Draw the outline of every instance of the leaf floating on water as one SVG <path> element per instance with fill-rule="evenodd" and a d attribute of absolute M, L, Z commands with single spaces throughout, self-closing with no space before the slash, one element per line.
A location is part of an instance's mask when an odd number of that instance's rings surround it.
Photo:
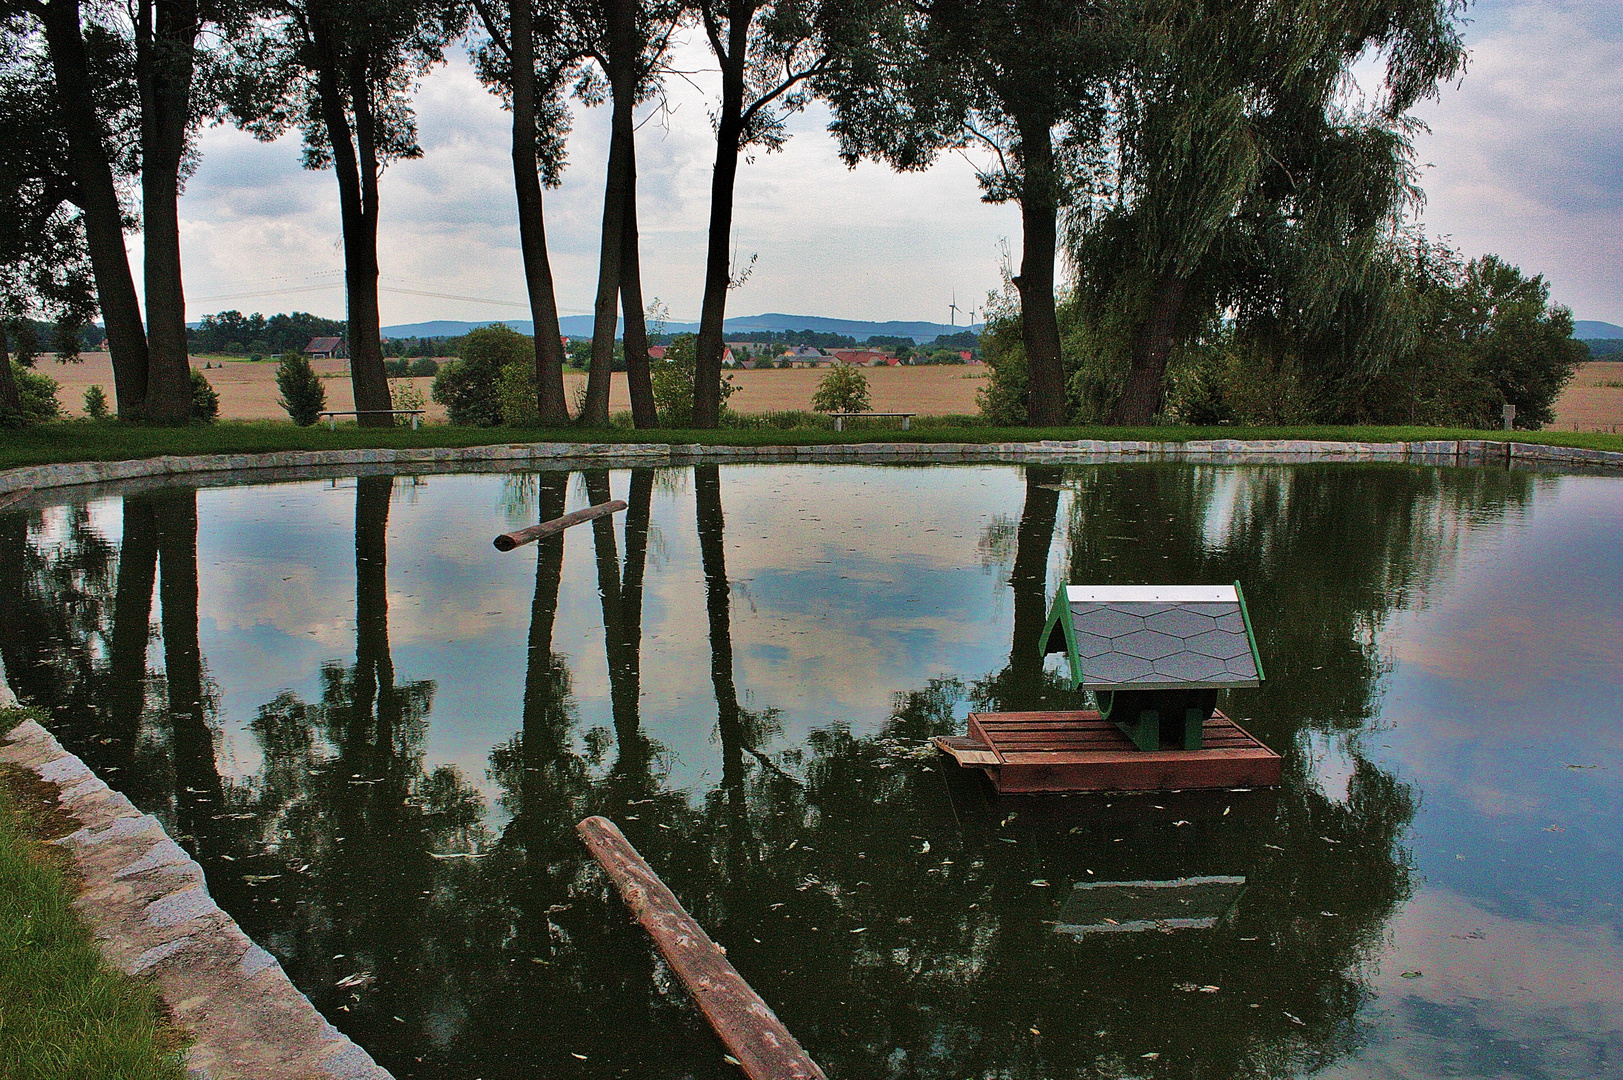
<path fill-rule="evenodd" d="M 930 841 L 926 840 L 922 842 L 921 854 L 929 853 L 931 849 Z"/>
<path fill-rule="evenodd" d="M 1560 833 L 1566 831 L 1561 826 L 1552 824 L 1551 826 L 1546 827 L 1543 831 L 1554 833 Z"/>
<path fill-rule="evenodd" d="M 1174 985 L 1174 989 L 1183 992 L 1190 993 L 1194 992 L 1198 989 L 1195 984 L 1188 982 L 1181 982 Z"/>
<path fill-rule="evenodd" d="M 1044 879 L 1034 879 L 1029 883 L 1033 886 L 1038 887 L 1049 887 L 1050 883 Z"/>
<path fill-rule="evenodd" d="M 1188 820 L 1178 820 L 1171 823 L 1175 826 L 1184 826 L 1192 823 Z"/>
<path fill-rule="evenodd" d="M 1033 1027 L 1029 1029 L 1031 1034 L 1040 1036 L 1040 1032 L 1038 1028 Z"/>
<path fill-rule="evenodd" d="M 1573 770 L 1594 769 L 1599 767 L 1593 764 L 1569 764 L 1564 765 L 1568 769 Z"/>
<path fill-rule="evenodd" d="M 1159 1058 L 1160 1054 L 1157 1052 L 1150 1052 L 1141 1055 L 1141 1059 L 1148 1060 L 1155 1060 Z"/>
<path fill-rule="evenodd" d="M 587 1056 L 579 1053 L 571 1052 L 571 1056 L 575 1058 L 583 1061 L 588 1060 Z"/>
<path fill-rule="evenodd" d="M 374 975 L 368 971 L 359 971 L 336 982 L 336 986 L 340 988 L 348 988 L 365 986 L 374 981 Z"/>
<path fill-rule="evenodd" d="M 1226 816 L 1230 813 L 1232 808 L 1230 806 L 1226 806 L 1223 812 L 1222 816 Z"/>
<path fill-rule="evenodd" d="M 1283 1015 L 1294 1023 L 1301 1026 L 1305 1026 L 1305 1022 L 1295 1015 L 1287 1011 L 1283 1011 Z"/>
<path fill-rule="evenodd" d="M 1411 979 L 1423 977 L 1423 972 L 1419 970 L 1411 970 L 1409 971 L 1405 971 L 1400 974 L 1400 977 L 1407 979 Z"/>
<path fill-rule="evenodd" d="M 735 1066 L 742 1067 L 742 1064 L 740 1060 L 729 1054 L 723 1054 L 724 1061 Z"/>
<path fill-rule="evenodd" d="M 1205 985 L 1200 987 L 1199 988 L 1199 992 L 1208 994 L 1220 992 L 1220 987 L 1215 985 Z"/>

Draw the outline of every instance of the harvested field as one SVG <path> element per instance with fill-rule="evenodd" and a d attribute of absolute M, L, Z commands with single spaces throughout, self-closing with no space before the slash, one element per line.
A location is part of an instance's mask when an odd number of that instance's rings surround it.
<path fill-rule="evenodd" d="M 984 382 L 985 369 L 977 365 L 884 368 L 867 370 L 875 411 L 912 411 L 922 415 L 975 414 L 975 392 Z M 257 361 L 208 360 L 216 366 L 204 373 L 220 396 L 221 418 L 245 420 L 286 419 L 286 413 L 278 404 L 274 360 Z M 756 413 L 809 409 L 816 382 L 825 371 L 816 369 L 744 370 L 732 373 L 739 390 L 728 404 L 739 413 Z M 45 358 L 37 362 L 37 369 L 60 382 L 59 399 L 70 416 L 82 416 L 82 392 L 92 384 L 100 384 L 111 399 L 113 383 L 110 361 L 107 353 L 87 353 L 82 364 L 60 364 Z M 314 361 L 311 366 L 324 375 L 328 407 L 334 410 L 353 409 L 353 399 L 345 361 Z M 624 377 L 617 374 L 611 386 L 610 411 L 630 409 Z M 586 378 L 583 373 L 567 372 L 566 381 L 571 400 Z M 445 420 L 444 408 L 428 400 L 429 420 Z M 428 399 L 432 378 L 411 379 Z"/>
<path fill-rule="evenodd" d="M 984 384 L 985 369 L 980 366 L 874 368 L 867 371 L 875 411 L 913 411 L 920 415 L 975 414 L 975 392 Z M 1586 363 L 1555 405 L 1556 430 L 1623 431 L 1623 361 L 1594 361 Z M 223 360 L 205 374 L 221 397 L 221 419 L 261 420 L 285 418 L 274 381 L 275 361 Z M 734 378 L 739 388 L 729 405 L 740 413 L 755 413 L 807 409 L 822 369 L 735 371 Z M 70 416 L 82 415 L 82 394 L 90 384 L 99 384 L 111 396 L 113 382 L 107 353 L 87 353 L 82 364 L 59 364 L 47 358 L 37 362 L 37 369 L 60 382 L 59 399 Z M 354 408 L 345 361 L 316 361 L 312 365 L 325 376 L 329 407 L 337 411 Z M 611 411 L 629 410 L 624 377 L 617 376 L 611 387 Z M 584 374 L 566 373 L 571 397 L 585 380 Z M 427 406 L 430 420 L 444 420 L 444 409 L 430 401 Z M 413 379 L 427 400 L 432 379 Z"/>
<path fill-rule="evenodd" d="M 1564 431 L 1623 431 L 1623 361 L 1591 361 L 1582 365 L 1576 377 L 1556 402 L 1554 409 L 1556 419 L 1552 427 Z"/>

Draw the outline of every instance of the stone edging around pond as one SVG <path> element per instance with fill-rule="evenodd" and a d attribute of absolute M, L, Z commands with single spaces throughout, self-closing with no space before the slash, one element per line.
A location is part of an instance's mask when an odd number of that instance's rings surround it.
<path fill-rule="evenodd" d="M 91 929 L 106 960 L 120 971 L 151 977 L 178 1024 L 194 1037 L 185 1062 L 193 1080 L 310 1080 L 393 1080 L 368 1054 L 331 1025 L 293 985 L 272 955 L 252 941 L 208 894 L 202 868 L 173 841 L 154 817 L 142 815 L 124 795 L 112 790 L 35 720 L 19 724 L 0 747 L 0 762 L 23 766 L 57 788 L 61 807 L 84 827 L 53 842 L 69 849 L 82 884 L 73 905 Z"/>
<path fill-rule="evenodd" d="M 522 464 L 585 462 L 619 465 L 655 465 L 724 462 L 777 462 L 880 461 L 959 462 L 1013 460 L 1087 463 L 1117 459 L 1245 463 L 1334 461 L 1412 461 L 1425 464 L 1574 465 L 1623 469 L 1623 452 L 1490 440 L 1449 440 L 1387 443 L 1337 442 L 1302 440 L 1211 440 L 1180 442 L 1053 440 L 1029 443 L 879 443 L 790 446 L 742 446 L 687 444 L 638 444 L 528 443 L 446 448 L 364 449 L 161 457 L 111 462 L 79 462 L 22 467 L 0 472 L 0 493 L 26 488 L 44 488 L 191 473 L 362 465 L 446 465 L 495 462 Z"/>

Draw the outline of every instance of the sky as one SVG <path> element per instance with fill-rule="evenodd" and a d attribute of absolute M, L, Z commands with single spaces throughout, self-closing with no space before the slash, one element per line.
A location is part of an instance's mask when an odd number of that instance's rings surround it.
<path fill-rule="evenodd" d="M 1415 139 L 1427 199 L 1419 220 L 1469 256 L 1492 252 L 1551 282 L 1553 300 L 1571 307 L 1576 317 L 1623 324 L 1623 7 L 1614 0 L 1481 0 L 1468 11 L 1469 71 L 1416 110 L 1429 129 Z M 729 298 L 729 315 L 783 313 L 855 319 L 961 321 L 999 286 L 1004 260 L 1019 258 L 1019 211 L 981 203 L 971 160 L 948 155 L 926 172 L 900 175 L 872 162 L 848 170 L 836 154 L 825 111 L 815 106 L 789 123 L 794 136 L 780 154 L 759 154 L 739 171 L 733 242 L 741 264 L 756 256 L 752 276 Z M 511 177 L 509 119 L 459 51 L 422 83 L 416 101 L 423 157 L 390 166 L 381 185 L 382 316 L 384 325 L 436 319 L 527 319 Z M 265 145 L 234 129 L 218 126 L 200 135 L 201 163 L 179 208 L 189 318 L 226 309 L 343 314 L 337 188 L 332 173 L 303 171 L 297 135 Z M 645 299 L 658 298 L 678 321 L 698 319 L 713 150 L 708 108 L 715 86 L 702 47 L 691 43 L 677 55 L 690 78 L 672 81 L 666 110 L 643 109 L 638 140 L 639 200 Z M 577 107 L 562 186 L 546 194 L 546 224 L 561 313 L 588 314 L 594 296 L 608 110 Z"/>

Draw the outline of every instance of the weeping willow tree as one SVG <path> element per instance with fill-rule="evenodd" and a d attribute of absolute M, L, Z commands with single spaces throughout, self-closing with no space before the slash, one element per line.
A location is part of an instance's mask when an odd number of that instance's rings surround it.
<path fill-rule="evenodd" d="M 1104 417 L 1118 424 L 1146 423 L 1162 411 L 1166 370 L 1174 349 L 1227 313 L 1252 341 L 1321 346 L 1312 353 L 1354 370 L 1377 364 L 1410 325 L 1390 289 L 1388 252 L 1404 212 L 1420 200 L 1412 160 L 1413 106 L 1463 68 L 1456 0 L 1253 0 L 1220 4 L 1205 0 L 1156 0 L 1138 13 L 1137 55 L 1117 83 L 1109 127 L 1111 173 L 1072 208 L 1068 226 L 1069 253 L 1076 271 L 1079 318 L 1095 330 L 1087 339 L 1096 352 L 1092 387 L 1071 382 L 1070 397 L 1108 402 Z M 1381 88 L 1366 96 L 1358 94 L 1349 77 L 1352 64 L 1373 52 L 1384 62 Z"/>

